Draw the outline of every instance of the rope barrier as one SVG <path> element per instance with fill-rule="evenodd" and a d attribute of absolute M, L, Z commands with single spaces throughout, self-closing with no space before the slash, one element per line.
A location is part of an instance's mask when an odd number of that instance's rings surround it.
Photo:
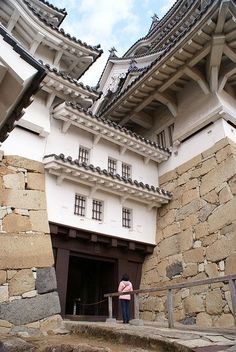
<path fill-rule="evenodd" d="M 77 303 L 76 300 L 75 301 L 78 305 L 83 306 L 89 306 L 99 304 L 103 302 L 107 301 L 107 299 L 103 299 L 103 300 L 97 302 L 91 303 L 86 303 L 88 304 L 84 303 L 80 303 L 79 300 Z"/>

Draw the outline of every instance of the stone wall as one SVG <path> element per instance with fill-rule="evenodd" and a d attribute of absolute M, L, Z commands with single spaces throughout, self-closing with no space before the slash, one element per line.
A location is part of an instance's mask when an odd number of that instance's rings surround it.
<path fill-rule="evenodd" d="M 171 202 L 158 210 L 157 219 L 157 245 L 153 254 L 146 259 L 143 268 L 141 287 L 146 288 L 160 285 L 160 283 L 173 283 L 197 280 L 236 273 L 236 145 L 230 140 L 226 138 L 218 142 L 215 146 L 162 176 L 160 180 L 161 187 L 173 192 L 173 198 Z M 221 283 L 208 286 L 200 286 L 175 292 L 174 303 L 174 315 L 176 320 L 186 323 L 195 323 L 200 326 L 230 327 L 234 325 L 230 295 L 228 285 Z M 140 301 L 143 319 L 158 320 L 166 319 L 166 295 L 162 293 L 158 295 L 143 296 Z"/>
<path fill-rule="evenodd" d="M 0 331 L 6 329 L 13 325 L 22 325 L 41 321 L 44 326 L 44 320 L 48 319 L 60 312 L 60 306 L 57 292 L 55 272 L 53 265 L 53 256 L 47 216 L 45 190 L 45 177 L 43 164 L 38 162 L 14 156 L 4 156 L 1 153 L 0 160 Z"/>

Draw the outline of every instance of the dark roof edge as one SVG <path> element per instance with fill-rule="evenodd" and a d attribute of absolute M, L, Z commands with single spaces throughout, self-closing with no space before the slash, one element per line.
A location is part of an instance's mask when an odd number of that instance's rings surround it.
<path fill-rule="evenodd" d="M 99 116 L 100 116 L 107 112 L 112 106 L 115 103 L 122 97 L 131 89 L 133 88 L 135 84 L 159 62 L 165 55 L 169 54 L 170 50 L 177 44 L 179 44 L 180 40 L 186 35 L 188 35 L 191 28 L 196 25 L 198 19 L 202 17 L 214 3 L 217 0 L 209 0 L 209 2 L 205 8 L 199 13 L 198 18 L 196 17 L 192 24 L 187 28 L 179 35 L 177 39 L 173 40 L 172 43 L 167 46 L 163 51 L 158 58 L 153 61 L 152 63 L 145 67 L 142 73 L 129 85 L 121 92 L 115 97 L 115 99 L 110 102 L 108 106 L 107 104 L 104 109 L 100 112 L 99 111 Z"/>
<path fill-rule="evenodd" d="M 46 75 L 46 71 L 42 65 L 36 60 L 22 47 L 19 44 L 6 30 L 0 23 L 0 34 L 7 43 L 12 47 L 14 51 L 20 55 L 20 57 L 37 70 L 37 72 L 30 85 L 23 95 L 15 108 L 5 122 L 4 122 L 0 132 L 0 142 L 2 142 L 8 137 L 8 133 L 14 128 L 14 123 L 21 118 L 23 109 L 30 105 L 31 101 L 31 96 L 39 90 L 41 82 Z"/>
<path fill-rule="evenodd" d="M 56 155 L 58 154 L 52 154 L 46 155 L 42 158 L 45 159 L 51 157 L 55 158 L 57 160 L 61 159 L 64 163 L 68 162 L 72 165 L 75 165 L 79 167 L 83 167 L 86 170 L 90 170 L 93 172 L 95 172 L 110 178 L 115 179 L 130 185 L 135 186 L 138 188 L 142 188 L 143 190 L 152 191 L 159 194 L 160 195 L 166 196 L 170 198 L 172 197 L 172 193 L 163 189 L 159 187 L 156 187 L 152 185 L 144 184 L 143 182 L 139 182 L 136 180 L 132 180 L 131 178 L 127 178 L 123 177 L 118 174 L 114 174 L 110 172 L 105 169 L 102 170 L 100 167 L 95 167 L 95 166 L 91 164 L 87 164 L 83 162 L 82 163 L 77 159 L 73 160 L 72 156 L 65 157 L 65 155 L 61 153 L 62 154 Z"/>
<path fill-rule="evenodd" d="M 155 142 L 145 138 L 130 130 L 125 127 L 121 126 L 115 122 L 103 117 L 96 115 L 95 115 L 90 111 L 88 111 L 84 109 L 79 105 L 71 102 L 65 102 L 65 105 L 69 106 L 82 112 L 88 115 L 92 118 L 96 119 L 106 125 L 106 124 L 113 128 L 118 129 L 122 132 L 123 132 L 130 136 L 155 148 L 165 152 L 169 154 L 170 155 L 171 153 L 169 149 L 160 146 Z M 61 103 L 57 105 L 57 106 L 61 104 Z"/>
<path fill-rule="evenodd" d="M 81 87 L 83 89 L 87 91 L 98 95 L 98 99 L 102 93 L 103 92 L 98 92 L 96 88 L 91 87 L 88 85 L 83 84 L 83 83 L 78 81 L 78 80 L 73 78 L 69 75 L 65 74 L 62 72 L 58 70 L 54 67 L 52 67 L 48 64 L 44 64 L 40 59 L 39 62 L 43 64 L 43 65 L 48 71 L 53 73 L 74 84 Z"/>
<path fill-rule="evenodd" d="M 57 27 L 48 22 L 38 14 L 29 2 L 28 0 L 23 0 L 23 1 L 33 14 L 41 21 L 47 26 L 54 30 L 55 30 L 66 38 L 78 44 L 83 46 L 88 49 L 95 51 L 98 55 L 98 58 L 103 52 L 102 48 L 101 50 L 100 48 L 100 44 L 96 46 L 92 46 L 88 44 L 85 42 L 83 42 L 75 37 L 70 35 L 69 33 L 65 33 L 64 29 L 60 28 L 60 29 Z"/>
<path fill-rule="evenodd" d="M 51 8 L 56 11 L 66 16 L 67 14 L 67 12 L 65 8 L 61 9 L 60 9 L 52 4 L 45 0 L 37 0 L 40 2 Z"/>

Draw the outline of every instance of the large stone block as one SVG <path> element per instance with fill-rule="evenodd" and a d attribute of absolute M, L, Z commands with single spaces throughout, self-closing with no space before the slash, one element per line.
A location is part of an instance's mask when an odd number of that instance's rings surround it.
<path fill-rule="evenodd" d="M 200 221 L 201 222 L 205 222 L 216 207 L 216 205 L 215 204 L 211 204 L 207 203 L 207 204 L 203 206 L 203 208 L 199 211 L 199 215 L 198 217 Z"/>
<path fill-rule="evenodd" d="M 16 208 L 29 209 L 34 209 L 36 210 L 41 209 L 46 209 L 46 202 L 45 193 L 40 191 L 34 190 L 13 190 L 3 189 L 0 193 L 0 204 L 3 206 L 8 206 Z"/>
<path fill-rule="evenodd" d="M 215 188 L 219 185 L 231 179 L 236 173 L 236 160 L 235 156 L 230 156 L 229 158 L 224 161 L 215 168 L 212 170 L 202 178 L 202 182 L 200 188 L 200 194 L 203 195 L 209 192 Z"/>
<path fill-rule="evenodd" d="M 195 231 L 196 239 L 197 239 L 208 236 L 208 226 L 207 222 L 202 222 L 204 223 L 200 223 L 196 225 L 195 226 Z"/>
<path fill-rule="evenodd" d="M 204 261 L 204 251 L 202 247 L 197 248 L 193 249 L 187 251 L 183 254 L 183 258 L 186 264 L 187 263 L 200 263 Z"/>
<path fill-rule="evenodd" d="M 0 270 L 0 285 L 6 283 L 6 271 L 2 270 Z"/>
<path fill-rule="evenodd" d="M 180 226 L 181 230 L 184 230 L 192 228 L 192 226 L 196 225 L 198 222 L 198 218 L 197 214 L 191 214 L 191 215 L 187 217 L 183 220 L 180 222 Z"/>
<path fill-rule="evenodd" d="M 199 190 L 196 188 L 192 189 L 187 192 L 184 192 L 182 196 L 182 204 L 183 206 L 189 203 L 194 200 L 199 198 Z"/>
<path fill-rule="evenodd" d="M 184 300 L 184 305 L 186 313 L 197 313 L 205 311 L 205 310 L 202 297 L 197 295 L 193 296 L 189 296 L 185 299 Z"/>
<path fill-rule="evenodd" d="M 212 320 L 211 316 L 203 312 L 202 312 L 197 315 L 196 322 L 197 326 L 198 326 L 202 328 L 207 328 L 212 327 Z"/>
<path fill-rule="evenodd" d="M 159 179 L 160 185 L 162 185 L 177 178 L 177 174 L 176 171 L 170 171 L 160 176 Z"/>
<path fill-rule="evenodd" d="M 13 167 L 21 168 L 25 169 L 29 171 L 32 171 L 40 173 L 44 173 L 44 165 L 40 162 L 35 161 L 30 159 L 22 158 L 24 157 L 14 156 L 6 156 L 4 157 L 6 164 L 6 165 L 15 166 Z"/>
<path fill-rule="evenodd" d="M 198 165 L 202 160 L 202 157 L 199 153 L 199 155 L 186 162 L 177 168 L 177 172 L 180 176 L 181 175 L 185 172 Z"/>
<path fill-rule="evenodd" d="M 210 232 L 214 232 L 221 229 L 225 226 L 231 224 L 231 223 L 236 221 L 236 197 L 234 197 L 234 198 L 225 204 L 220 206 L 216 209 L 214 211 L 212 215 L 210 215 L 208 219 L 209 229 Z"/>
<path fill-rule="evenodd" d="M 207 293 L 206 298 L 206 312 L 209 314 L 214 315 L 221 314 L 223 309 L 223 301 L 220 289 L 217 289 L 213 291 Z"/>
<path fill-rule="evenodd" d="M 216 167 L 217 163 L 215 157 L 211 157 L 206 160 L 203 161 L 201 165 L 201 167 L 196 168 L 193 172 L 192 176 L 194 177 L 198 177 L 202 176 L 206 174 L 210 171 Z"/>
<path fill-rule="evenodd" d="M 182 252 L 186 251 L 192 248 L 193 244 L 193 233 L 191 229 L 187 229 L 176 236 L 176 237 L 178 241 L 178 245 L 181 253 Z"/>
<path fill-rule="evenodd" d="M 165 238 L 170 237 L 180 232 L 180 224 L 177 222 L 176 222 L 172 224 L 163 229 L 163 237 Z"/>
<path fill-rule="evenodd" d="M 31 291 L 35 289 L 35 280 L 31 269 L 24 269 L 17 272 L 10 281 L 9 286 L 9 295 L 11 296 L 15 296 L 20 295 L 26 292 Z"/>
<path fill-rule="evenodd" d="M 198 265 L 195 263 L 192 263 L 188 264 L 185 268 L 183 272 L 183 277 L 191 277 L 197 275 L 198 271 Z"/>
<path fill-rule="evenodd" d="M 25 189 L 25 177 L 23 173 L 17 173 L 13 174 L 10 174 L 3 176 L 3 182 L 4 188 L 17 190 L 21 190 Z"/>
<path fill-rule="evenodd" d="M 231 253 L 227 259 L 226 258 L 225 269 L 225 274 L 228 275 L 235 274 L 236 272 L 236 253 Z"/>
<path fill-rule="evenodd" d="M 234 233 L 231 233 L 220 239 L 216 241 L 206 249 L 206 257 L 209 261 L 214 262 L 216 262 L 226 258 L 232 253 L 236 250 L 236 237 Z"/>
<path fill-rule="evenodd" d="M 15 325 L 21 325 L 40 320 L 53 315 L 60 313 L 60 306 L 58 294 L 55 292 L 51 292 L 53 293 L 48 293 L 43 295 L 39 295 L 35 297 L 22 299 L 0 304 L 0 319 L 6 320 Z"/>
<path fill-rule="evenodd" d="M 170 265 L 166 268 L 166 276 L 171 279 L 172 278 L 177 275 L 178 275 L 182 274 L 183 270 L 183 266 L 181 262 L 176 262 Z"/>
<path fill-rule="evenodd" d="M 39 269 L 37 271 L 36 288 L 39 294 L 46 293 L 53 291 L 55 291 L 57 288 L 57 284 L 54 266 L 49 268 L 45 268 Z"/>
<path fill-rule="evenodd" d="M 179 247 L 178 240 L 176 236 L 172 236 L 172 237 L 167 238 L 162 241 L 159 246 L 160 251 L 159 255 L 159 259 L 161 259 L 169 256 L 172 255 L 179 253 Z"/>
<path fill-rule="evenodd" d="M 0 286 L 0 302 L 4 302 L 8 300 L 9 296 L 8 286 L 7 285 L 5 286 Z"/>
<path fill-rule="evenodd" d="M 7 232 L 8 233 L 15 233 L 24 232 L 32 230 L 31 224 L 29 218 L 30 217 L 20 215 L 18 214 L 11 213 L 4 217 L 3 222 L 3 230 Z"/>
<path fill-rule="evenodd" d="M 206 264 L 205 267 L 205 271 L 208 276 L 208 277 L 212 278 L 213 277 L 217 277 L 219 275 L 218 266 L 214 263 L 208 263 L 210 264 Z"/>
<path fill-rule="evenodd" d="M 32 230 L 35 231 L 43 233 L 50 233 L 49 225 L 48 220 L 47 211 L 45 210 L 33 210 L 29 211 L 30 222 L 32 227 Z"/>
<path fill-rule="evenodd" d="M 224 328 L 231 328 L 235 327 L 235 322 L 233 316 L 230 314 L 225 314 L 221 315 L 215 322 L 214 325 L 215 327 Z"/>
<path fill-rule="evenodd" d="M 34 173 L 29 172 L 27 175 L 27 189 L 33 190 L 37 190 L 44 191 L 45 189 L 45 176 L 44 174 Z"/>
<path fill-rule="evenodd" d="M 176 217 L 176 221 L 184 220 L 186 217 L 196 213 L 200 209 L 207 203 L 204 200 L 200 199 L 196 199 L 182 207 L 178 210 L 177 209 Z"/>
<path fill-rule="evenodd" d="M 53 264 L 53 260 L 51 240 L 49 235 L 30 235 L 26 234 L 22 235 L 7 235 L 3 234 L 5 235 L 0 235 L 0 269 L 20 269 L 36 267 L 51 267 Z"/>
<path fill-rule="evenodd" d="M 3 352 L 34 352 L 35 350 L 35 346 L 32 344 L 27 342 L 20 338 L 11 336 L 12 337 L 7 337 L 3 338 L 0 342 L 0 351 Z"/>

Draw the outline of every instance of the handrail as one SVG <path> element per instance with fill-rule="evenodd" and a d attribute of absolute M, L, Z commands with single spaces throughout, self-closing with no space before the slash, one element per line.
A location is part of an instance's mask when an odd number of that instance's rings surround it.
<path fill-rule="evenodd" d="M 134 316 L 135 320 L 139 320 L 139 304 L 138 295 L 141 294 L 150 293 L 154 292 L 167 291 L 167 300 L 168 322 L 169 328 L 174 328 L 173 307 L 173 297 L 172 290 L 203 285 L 210 285 L 214 283 L 221 282 L 229 282 L 229 291 L 230 289 L 234 318 L 236 324 L 236 289 L 235 284 L 236 278 L 236 274 L 232 274 L 234 275 L 229 275 L 199 280 L 182 283 L 180 283 L 169 285 L 164 285 L 156 287 L 144 289 L 134 290 L 129 292 L 129 294 L 134 295 Z M 113 320 L 112 315 L 112 297 L 115 297 L 127 294 L 127 292 L 116 292 L 114 293 L 110 293 L 104 294 L 104 297 L 108 297 L 108 301 L 109 319 Z"/>

